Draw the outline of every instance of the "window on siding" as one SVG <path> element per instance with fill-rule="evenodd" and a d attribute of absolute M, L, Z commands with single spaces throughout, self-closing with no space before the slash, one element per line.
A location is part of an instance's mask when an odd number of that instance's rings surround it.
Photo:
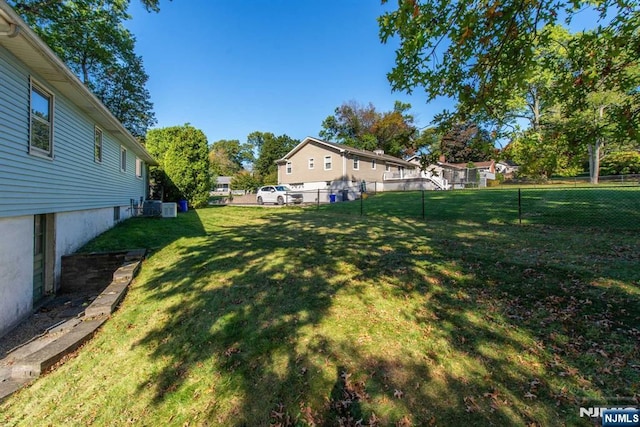
<path fill-rule="evenodd" d="M 359 170 L 359 159 L 356 155 L 353 159 L 353 169 L 355 170 Z"/>
<path fill-rule="evenodd" d="M 94 134 L 94 160 L 99 163 L 103 162 L 102 161 L 103 134 L 101 130 L 97 127 L 95 127 Z"/>
<path fill-rule="evenodd" d="M 120 169 L 122 172 L 126 172 L 127 160 L 127 149 L 121 146 L 120 155 Z"/>
<path fill-rule="evenodd" d="M 33 154 L 41 154 L 49 157 L 53 157 L 53 122 L 54 100 L 54 96 L 32 80 L 31 81 L 30 110 L 30 141 L 29 152 Z"/>
<path fill-rule="evenodd" d="M 329 155 L 324 157 L 324 170 L 331 170 L 332 168 L 332 157 Z"/>
<path fill-rule="evenodd" d="M 288 174 L 292 174 L 292 164 L 291 162 L 287 162 L 286 165 L 286 173 Z"/>
<path fill-rule="evenodd" d="M 391 170 L 391 166 L 389 164 L 385 164 L 385 170 L 386 172 L 390 172 Z"/>
<path fill-rule="evenodd" d="M 135 165 L 136 171 L 135 170 L 137 179 L 138 178 L 142 178 L 142 171 L 143 165 L 142 160 L 136 157 L 136 161 Z"/>
<path fill-rule="evenodd" d="M 371 165 L 371 169 L 374 170 L 376 169 L 376 159 L 372 159 Z"/>
<path fill-rule="evenodd" d="M 310 169 L 314 169 L 314 158 L 309 158 L 308 161 L 308 168 Z"/>

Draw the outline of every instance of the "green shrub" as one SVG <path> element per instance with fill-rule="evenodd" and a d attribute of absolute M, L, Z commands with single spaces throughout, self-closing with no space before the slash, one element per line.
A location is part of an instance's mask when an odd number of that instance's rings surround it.
<path fill-rule="evenodd" d="M 623 152 L 617 152 L 609 154 L 601 160 L 601 170 L 600 168 L 601 175 L 613 175 L 640 174 L 640 153 L 635 151 L 625 151 Z"/>

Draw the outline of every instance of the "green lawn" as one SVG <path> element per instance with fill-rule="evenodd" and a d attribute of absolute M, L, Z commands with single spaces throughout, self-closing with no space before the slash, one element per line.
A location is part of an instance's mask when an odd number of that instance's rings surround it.
<path fill-rule="evenodd" d="M 526 187 L 521 189 L 519 198 L 518 188 L 506 188 L 446 191 L 422 191 L 381 193 L 365 199 L 347 203 L 339 203 L 334 206 L 321 206 L 320 209 L 329 209 L 333 212 L 355 215 L 421 218 L 428 220 L 468 221 L 487 223 L 510 224 L 530 224 L 568 226 L 595 226 L 599 228 L 624 229 L 640 229 L 640 186 L 565 187 L 552 187 L 548 188 Z"/>
<path fill-rule="evenodd" d="M 337 215 L 347 203 L 321 208 L 218 207 L 182 213 L 175 219 L 130 219 L 87 246 L 86 251 L 144 247 L 153 249 L 119 309 L 94 338 L 58 368 L 0 404 L 0 425 L 17 425 L 314 425 L 353 425 L 361 418 L 366 425 L 592 425 L 578 415 L 580 406 L 606 403 L 609 396 L 632 396 L 640 388 L 640 243 L 635 232 L 511 225 L 465 221 L 427 221 L 405 217 Z"/>

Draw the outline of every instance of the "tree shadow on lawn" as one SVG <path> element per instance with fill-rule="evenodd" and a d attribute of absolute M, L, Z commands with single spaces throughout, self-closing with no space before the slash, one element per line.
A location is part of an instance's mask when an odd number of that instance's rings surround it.
<path fill-rule="evenodd" d="M 565 419 L 570 424 L 591 424 L 578 416 L 580 406 L 593 406 L 587 402 L 612 405 L 614 396 L 634 397 L 639 383 L 638 365 L 640 348 L 638 326 L 640 319 L 638 281 L 633 282 L 632 272 L 640 259 L 640 248 L 632 233 L 591 236 L 586 232 L 584 238 L 600 249 L 598 259 L 589 250 L 567 263 L 550 261 L 561 259 L 567 250 L 562 243 L 553 245 L 555 239 L 569 243 L 573 231 L 524 228 L 478 227 L 475 234 L 468 227 L 440 224 L 448 229 L 445 234 L 430 230 L 430 247 L 438 250 L 423 252 L 415 241 L 378 249 L 358 265 L 368 281 L 380 283 L 394 280 L 398 295 L 424 294 L 429 296 L 422 313 L 414 312 L 407 315 L 418 323 L 431 324 L 430 335 L 445 340 L 445 345 L 425 354 L 437 364 L 448 365 L 447 373 L 455 372 L 458 367 L 451 359 L 470 364 L 466 377 L 456 374 L 446 382 L 463 397 L 466 414 L 492 423 L 500 413 L 508 423 L 537 422 L 545 426 Z M 447 406 L 438 409 L 437 414 L 456 417 Z M 612 262 L 621 268 L 617 271 L 608 266 Z M 431 369 L 431 376 L 437 376 L 437 370 Z M 430 290 L 424 287 L 425 282 L 431 283 Z"/>
<path fill-rule="evenodd" d="M 158 301 L 171 301 L 166 322 L 135 345 L 152 349 L 150 357 L 162 362 L 163 368 L 139 385 L 140 392 L 153 387 L 155 406 L 182 400 L 200 411 L 182 417 L 229 425 L 307 424 L 324 425 L 355 425 L 357 415 L 370 425 L 452 424 L 474 420 L 476 425 L 556 424 L 558 419 L 588 425 L 588 420 L 578 418 L 580 392 L 593 397 L 630 392 L 639 379 L 630 364 L 637 363 L 638 345 L 625 351 L 615 347 L 639 321 L 638 296 L 615 286 L 597 287 L 592 283 L 604 279 L 585 263 L 566 266 L 549 265 L 545 260 L 563 252 L 550 242 L 565 235 L 560 230 L 541 237 L 531 229 L 440 224 L 431 227 L 418 222 L 378 219 L 352 220 L 303 212 L 278 212 L 243 227 L 218 227 L 184 246 L 170 269 L 160 271 L 143 285 Z M 613 365 L 609 372 L 598 367 Z"/>

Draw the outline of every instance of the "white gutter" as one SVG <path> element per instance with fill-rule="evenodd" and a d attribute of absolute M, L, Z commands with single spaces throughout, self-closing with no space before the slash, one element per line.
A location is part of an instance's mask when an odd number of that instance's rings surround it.
<path fill-rule="evenodd" d="M 10 38 L 16 37 L 20 31 L 20 27 L 13 22 L 11 20 L 8 14 L 4 10 L 0 9 L 0 16 L 4 22 L 0 24 L 0 36 L 6 36 Z"/>
<path fill-rule="evenodd" d="M 157 165 L 157 162 L 144 147 L 124 126 L 92 92 L 79 79 L 68 67 L 34 31 L 29 28 L 14 10 L 7 4 L 5 0 L 0 0 L 0 16 L 8 25 L 9 29 L 6 34 L 10 37 L 14 37 L 20 34 L 40 55 L 48 60 L 69 82 L 75 89 L 88 98 L 93 105 L 105 118 L 110 124 L 119 129 L 119 131 L 141 154 L 141 158 L 148 164 Z M 14 26 L 13 32 L 9 33 Z"/>

